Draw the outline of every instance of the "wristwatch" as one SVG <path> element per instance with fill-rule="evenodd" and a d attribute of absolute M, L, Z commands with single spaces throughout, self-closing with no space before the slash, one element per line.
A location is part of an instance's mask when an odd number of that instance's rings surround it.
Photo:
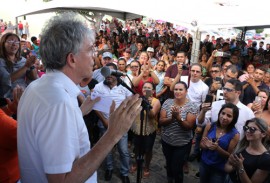
<path fill-rule="evenodd" d="M 243 167 L 238 170 L 239 174 L 241 174 L 245 172 L 244 168 Z"/>

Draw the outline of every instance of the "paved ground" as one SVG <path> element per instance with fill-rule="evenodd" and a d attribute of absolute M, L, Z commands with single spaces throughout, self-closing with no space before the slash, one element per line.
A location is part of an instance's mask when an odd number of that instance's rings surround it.
<path fill-rule="evenodd" d="M 166 171 L 164 167 L 165 165 L 165 159 L 162 152 L 162 147 L 160 141 L 160 135 L 157 135 L 155 143 L 154 148 L 153 158 L 150 165 L 150 177 L 146 179 L 142 179 L 141 183 L 167 183 L 166 175 Z M 118 177 L 120 176 L 118 162 L 119 162 L 118 153 L 117 149 L 115 147 L 114 152 L 114 158 L 116 162 L 115 165 L 113 176 L 111 181 L 105 181 L 104 178 L 105 166 L 103 165 L 99 168 L 98 173 L 98 182 L 101 183 L 121 183 L 121 179 Z M 195 175 L 198 170 L 199 163 L 195 160 L 194 162 L 190 163 L 189 164 L 189 174 L 185 174 L 184 179 L 184 183 L 199 183 L 199 179 L 195 177 Z M 136 183 L 137 181 L 137 175 L 135 172 L 134 174 L 130 174 L 129 176 L 131 183 Z M 135 160 L 133 157 L 131 160 L 133 163 Z"/>

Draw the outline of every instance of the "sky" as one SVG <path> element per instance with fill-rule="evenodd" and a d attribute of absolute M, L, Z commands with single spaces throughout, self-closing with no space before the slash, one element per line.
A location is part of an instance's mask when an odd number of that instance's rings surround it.
<path fill-rule="evenodd" d="M 29 4 L 39 4 L 39 6 L 42 2 L 42 0 L 1 0 L 0 13 L 0 19 L 2 19 L 7 22 L 10 21 L 14 24 L 15 24 L 15 16 L 19 14 L 17 13 L 23 10 L 26 9 Z M 30 31 L 30 36 L 34 36 L 38 37 L 44 24 L 51 16 L 55 15 L 55 13 L 47 13 L 45 14 L 41 14 L 31 15 L 27 16 L 25 21 L 22 16 L 19 18 L 23 23 L 28 22 Z M 266 33 L 270 34 L 270 29 L 265 29 L 265 33 Z M 17 6 L 11 6 L 9 5 L 14 5 L 13 4 Z M 234 0 L 230 0 L 231 3 Z"/>

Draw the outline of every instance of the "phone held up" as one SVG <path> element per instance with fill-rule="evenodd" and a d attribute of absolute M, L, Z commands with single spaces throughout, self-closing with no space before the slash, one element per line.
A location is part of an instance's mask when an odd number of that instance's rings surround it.
<path fill-rule="evenodd" d="M 206 98 L 204 102 L 205 103 L 210 103 L 210 107 L 212 105 L 213 99 L 213 95 L 208 94 L 207 93 Z"/>
<path fill-rule="evenodd" d="M 144 96 L 148 99 L 150 96 L 151 98 L 152 92 L 152 90 L 145 90 L 146 92 L 146 96 Z"/>

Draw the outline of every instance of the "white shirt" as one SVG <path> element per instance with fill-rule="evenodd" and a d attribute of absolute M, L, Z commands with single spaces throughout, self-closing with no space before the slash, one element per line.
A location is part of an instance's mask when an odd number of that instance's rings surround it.
<path fill-rule="evenodd" d="M 93 90 L 93 92 L 97 92 L 102 95 L 109 95 L 112 100 L 115 101 L 116 105 L 115 109 L 119 107 L 119 106 L 122 102 L 124 100 L 129 96 L 133 95 L 132 94 L 128 89 L 121 85 L 115 86 L 111 89 L 106 85 L 102 82 L 100 83 L 98 83 Z M 104 128 L 102 123 L 99 119 L 98 125 L 100 128 Z M 107 113 L 102 113 L 105 118 L 107 119 L 109 118 L 109 114 Z"/>
<path fill-rule="evenodd" d="M 22 96 L 18 108 L 18 151 L 20 166 L 20 170 L 22 182 L 48 182 L 46 174 L 56 174 L 67 173 L 71 171 L 73 164 L 76 159 L 80 158 L 90 151 L 90 145 L 88 133 L 83 118 L 82 113 L 78 105 L 77 96 L 80 92 L 77 86 L 64 73 L 57 71 L 49 71 L 41 78 L 33 82 L 27 87 Z M 97 183 L 97 175 L 96 172 L 85 182 L 93 183 Z"/>
<path fill-rule="evenodd" d="M 209 87 L 201 80 L 199 80 L 199 81 L 195 83 L 191 81 L 190 80 L 190 85 L 188 89 L 188 98 L 193 102 L 195 102 L 197 107 L 199 107 L 205 100 L 206 96 L 208 93 Z"/>
<path fill-rule="evenodd" d="M 252 110 L 239 101 L 236 106 L 239 108 L 239 115 L 237 123 L 235 124 L 235 128 L 237 129 L 240 134 L 240 140 L 244 137 L 243 126 L 245 125 L 246 121 L 251 119 L 255 117 L 255 116 Z M 218 114 L 224 103 L 225 105 L 225 100 L 220 100 L 212 103 L 212 105 L 211 110 L 206 112 L 204 122 L 200 125 L 204 125 L 207 123 L 212 122 L 216 122 L 218 119 Z M 197 118 L 196 120 L 196 124 L 199 125 L 198 122 Z"/>

